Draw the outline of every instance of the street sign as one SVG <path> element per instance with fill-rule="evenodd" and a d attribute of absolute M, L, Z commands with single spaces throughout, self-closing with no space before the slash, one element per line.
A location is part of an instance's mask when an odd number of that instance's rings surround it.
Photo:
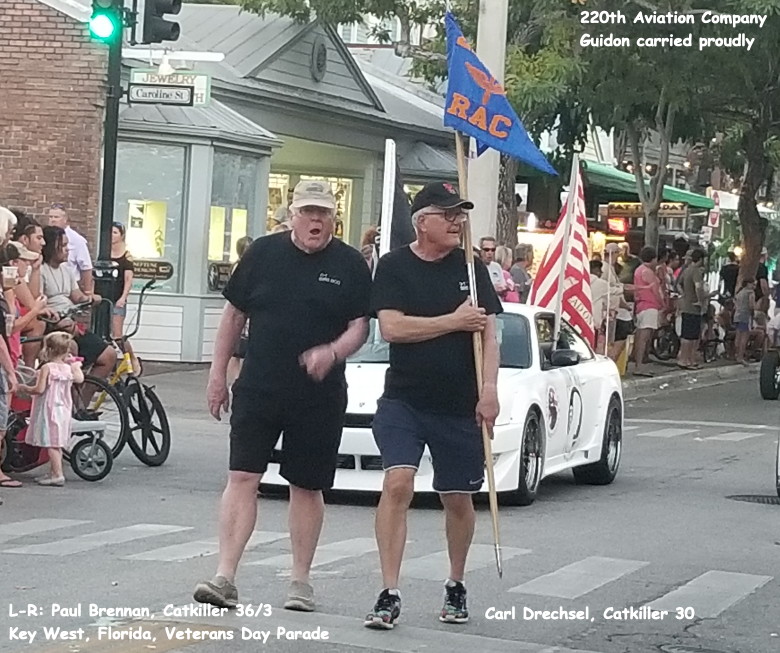
<path fill-rule="evenodd" d="M 714 208 L 709 211 L 708 218 L 708 224 L 707 226 L 713 229 L 717 229 L 719 227 L 720 215 L 720 201 L 718 191 L 714 191 L 711 198 L 714 203 Z"/>
<path fill-rule="evenodd" d="M 134 84 L 148 84 L 168 86 L 176 86 L 193 87 L 193 106 L 205 106 L 209 104 L 211 87 L 209 74 L 186 70 L 177 70 L 172 74 L 160 74 L 157 69 L 132 69 L 130 82 Z"/>
<path fill-rule="evenodd" d="M 645 217 L 644 208 L 642 204 L 637 202 L 610 202 L 608 205 L 608 218 L 625 218 L 632 219 Z M 687 204 L 683 202 L 661 202 L 657 216 L 662 219 L 677 219 L 687 217 Z"/>
<path fill-rule="evenodd" d="M 162 281 L 171 279 L 174 273 L 174 269 L 171 263 L 163 261 L 151 259 L 133 259 L 133 267 L 134 277 L 144 279 L 153 279 Z"/>
<path fill-rule="evenodd" d="M 190 86 L 163 85 L 151 84 L 129 83 L 128 88 L 128 102 L 131 104 L 158 104 L 182 106 L 193 106 L 194 102 L 194 87 Z"/>

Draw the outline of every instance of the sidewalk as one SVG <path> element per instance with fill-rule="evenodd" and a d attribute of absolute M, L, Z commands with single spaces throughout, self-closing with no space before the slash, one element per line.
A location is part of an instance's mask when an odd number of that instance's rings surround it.
<path fill-rule="evenodd" d="M 653 395 L 658 393 L 712 386 L 735 381 L 748 381 L 756 384 L 757 393 L 759 363 L 751 363 L 748 368 L 727 360 L 719 360 L 710 364 L 703 364 L 700 370 L 690 371 L 679 369 L 675 362 L 651 362 L 644 367 L 656 376 L 649 378 L 633 376 L 633 363 L 629 363 L 629 369 L 623 379 L 624 400 L 630 401 Z M 209 418 L 205 403 L 205 392 L 209 368 L 208 364 L 164 363 L 144 362 L 144 377 L 149 384 L 159 387 L 164 393 L 173 413 L 193 419 Z"/>
<path fill-rule="evenodd" d="M 654 373 L 654 378 L 637 377 L 633 375 L 633 363 L 629 363 L 627 372 L 623 379 L 624 400 L 629 401 L 656 394 L 656 393 L 713 386 L 734 381 L 753 381 L 758 393 L 758 372 L 760 363 L 752 363 L 746 367 L 727 360 L 720 359 L 712 363 L 704 364 L 697 370 L 684 370 L 679 368 L 675 361 L 662 362 L 652 362 L 644 366 L 645 370 Z"/>

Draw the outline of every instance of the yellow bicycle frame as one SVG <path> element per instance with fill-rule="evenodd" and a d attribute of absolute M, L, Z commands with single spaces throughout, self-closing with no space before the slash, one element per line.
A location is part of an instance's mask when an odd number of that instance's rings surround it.
<path fill-rule="evenodd" d="M 121 362 L 116 367 L 108 382 L 112 387 L 116 386 L 125 374 L 130 374 L 134 373 L 131 356 L 128 352 L 124 352 Z M 99 410 L 105 400 L 105 391 L 98 394 L 90 408 L 93 410 Z"/>

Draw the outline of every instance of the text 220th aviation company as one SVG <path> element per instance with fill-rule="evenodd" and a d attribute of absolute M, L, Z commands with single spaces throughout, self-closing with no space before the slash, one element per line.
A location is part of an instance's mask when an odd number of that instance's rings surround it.
<path fill-rule="evenodd" d="M 587 25 L 609 25 L 660 26 L 701 25 L 705 27 L 724 26 L 734 29 L 744 26 L 762 29 L 767 21 L 767 15 L 751 14 L 722 14 L 710 11 L 695 13 L 668 12 L 664 13 L 640 11 L 632 17 L 621 11 L 581 11 L 579 23 Z M 684 34 L 631 36 L 582 33 L 579 43 L 581 47 L 630 47 L 634 45 L 641 48 L 667 47 L 682 47 L 691 48 L 695 45 L 700 51 L 710 47 L 733 48 L 743 48 L 750 51 L 757 39 L 742 32 L 729 36 L 699 35 L 695 39 L 692 33 Z"/>

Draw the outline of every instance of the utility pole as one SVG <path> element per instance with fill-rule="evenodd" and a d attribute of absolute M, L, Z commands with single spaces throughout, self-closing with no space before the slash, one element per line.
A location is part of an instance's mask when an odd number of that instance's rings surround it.
<path fill-rule="evenodd" d="M 468 185 L 468 196 L 475 206 L 472 215 L 472 223 L 476 238 L 487 235 L 495 235 L 496 230 L 499 181 L 500 155 L 494 149 L 489 149 L 478 158 L 469 160 Z M 499 83 L 504 84 L 508 0 L 480 0 L 476 52 L 478 56 Z"/>
<path fill-rule="evenodd" d="M 121 85 L 121 63 L 122 41 L 120 31 L 120 37 L 109 41 L 108 71 L 106 105 L 104 121 L 104 144 L 103 167 L 99 230 L 99 260 L 110 261 L 112 227 L 114 220 L 115 190 L 116 168 L 120 101 L 123 93 Z"/>

